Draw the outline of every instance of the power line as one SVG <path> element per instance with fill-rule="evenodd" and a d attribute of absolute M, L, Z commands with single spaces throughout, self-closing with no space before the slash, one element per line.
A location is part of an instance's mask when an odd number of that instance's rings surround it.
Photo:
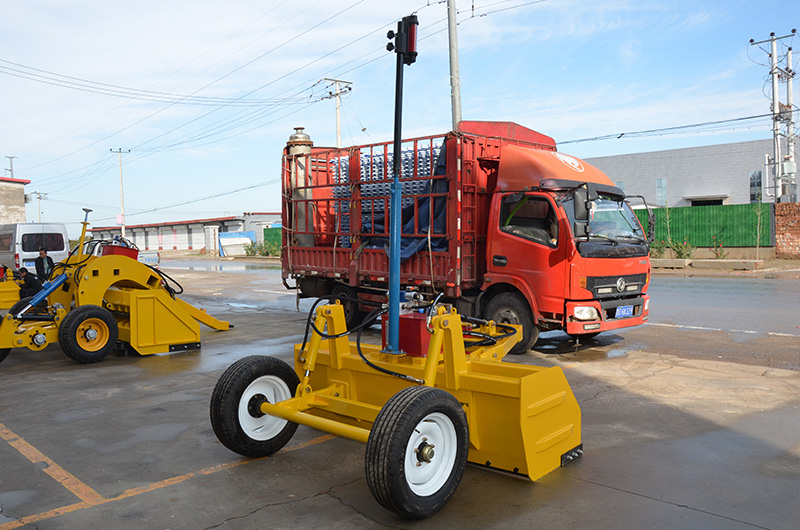
<path fill-rule="evenodd" d="M 644 136 L 661 135 L 665 133 L 680 132 L 703 127 L 712 126 L 735 123 L 771 117 L 771 113 L 751 116 L 706 122 L 696 124 L 668 127 L 638 131 L 624 132 L 573 140 L 558 142 L 560 145 L 575 143 L 613 139 L 632 138 Z"/>
<path fill-rule="evenodd" d="M 235 106 L 246 107 L 280 105 L 296 103 L 302 103 L 302 100 L 293 101 L 284 99 L 260 99 L 226 98 L 221 97 L 174 94 L 137 89 L 82 79 L 46 71 L 5 60 L 0 58 L 0 63 L 12 64 L 18 68 L 0 65 L 0 73 L 55 86 L 92 93 L 129 99 L 175 104 L 206 106 Z"/>

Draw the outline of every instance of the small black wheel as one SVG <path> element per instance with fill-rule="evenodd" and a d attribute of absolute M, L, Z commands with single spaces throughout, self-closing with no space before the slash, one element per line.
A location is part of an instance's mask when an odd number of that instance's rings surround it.
<path fill-rule="evenodd" d="M 522 339 L 510 350 L 510 354 L 520 354 L 524 353 L 534 346 L 539 337 L 539 328 L 534 323 L 530 308 L 525 300 L 516 293 L 505 292 L 499 294 L 490 300 L 485 311 L 484 319 L 506 324 L 516 324 L 522 326 Z"/>
<path fill-rule="evenodd" d="M 86 305 L 77 307 L 69 312 L 59 326 L 58 335 L 58 342 L 65 354 L 77 362 L 86 364 L 100 361 L 111 352 L 118 338 L 118 326 L 114 317 L 107 309 L 94 305 Z"/>
<path fill-rule="evenodd" d="M 283 419 L 264 414 L 259 410 L 262 403 L 276 403 L 293 397 L 300 382 L 298 377 L 292 368 L 282 360 L 266 356 L 250 356 L 241 359 L 233 364 L 222 374 L 214 388 L 210 404 L 210 416 L 213 429 L 220 442 L 228 448 L 241 455 L 249 457 L 261 457 L 271 455 L 283 447 L 293 437 L 298 425 Z"/>
<path fill-rule="evenodd" d="M 1 362 L 7 357 L 11 350 L 11 348 L 1 348 L 0 351 L 0 362 Z"/>
<path fill-rule="evenodd" d="M 366 478 L 371 493 L 382 506 L 403 516 L 416 519 L 428 517 L 443 507 L 453 495 L 463 476 L 469 449 L 469 437 L 466 415 L 462 407 L 453 395 L 443 390 L 429 387 L 409 387 L 395 394 L 379 412 L 368 438 L 365 459 Z"/>
<path fill-rule="evenodd" d="M 349 286 L 341 284 L 336 284 L 331 291 L 331 295 L 342 297 L 340 301 L 343 307 L 347 329 L 349 330 L 355 327 L 361 323 L 366 315 L 364 312 L 359 309 L 359 304 L 357 300 L 357 293 L 355 289 Z"/>

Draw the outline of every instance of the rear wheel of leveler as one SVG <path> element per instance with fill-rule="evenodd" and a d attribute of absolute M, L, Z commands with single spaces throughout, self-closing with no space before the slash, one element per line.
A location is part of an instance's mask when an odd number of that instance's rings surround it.
<path fill-rule="evenodd" d="M 343 307 L 347 329 L 349 330 L 361 323 L 366 315 L 359 309 L 359 305 L 357 291 L 353 288 L 349 286 L 341 284 L 336 284 L 331 291 L 331 295 L 341 297 L 340 301 Z"/>
<path fill-rule="evenodd" d="M 431 516 L 445 505 L 453 495 L 463 476 L 469 449 L 469 438 L 466 414 L 456 398 L 444 390 L 427 387 L 409 387 L 395 394 L 383 407 L 376 418 L 368 439 L 365 458 L 366 479 L 371 493 L 382 506 L 403 516 L 416 519 Z"/>
<path fill-rule="evenodd" d="M 249 457 L 259 457 L 271 455 L 283 447 L 291 439 L 297 428 L 297 424 L 280 418 L 264 414 L 260 410 L 260 405 L 264 403 L 274 404 L 293 397 L 300 381 L 293 369 L 285 362 L 276 358 L 264 356 L 251 356 L 239 360 L 233 364 L 222 374 L 213 391 L 210 406 L 210 416 L 213 429 L 221 443 L 236 453 Z"/>
<path fill-rule="evenodd" d="M 530 308 L 524 298 L 515 293 L 505 292 L 497 295 L 489 301 L 485 311 L 485 319 L 504 324 L 516 324 L 522 326 L 522 339 L 510 350 L 510 354 L 521 354 L 529 350 L 537 342 L 539 335 L 539 329 L 534 323 Z"/>
<path fill-rule="evenodd" d="M 109 311 L 99 306 L 91 305 L 86 305 L 75 308 L 66 315 L 58 330 L 58 342 L 65 354 L 79 363 L 92 363 L 100 361 L 111 352 L 118 338 L 118 327 L 115 319 Z"/>

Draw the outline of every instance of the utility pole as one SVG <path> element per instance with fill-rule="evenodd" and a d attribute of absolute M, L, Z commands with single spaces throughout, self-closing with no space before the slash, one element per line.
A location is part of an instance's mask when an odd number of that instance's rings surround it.
<path fill-rule="evenodd" d="M 41 223 L 41 202 L 43 199 L 47 199 L 47 193 L 33 192 L 33 195 L 36 195 L 37 200 L 38 212 L 38 223 Z"/>
<path fill-rule="evenodd" d="M 10 170 L 10 175 L 12 179 L 14 178 L 13 163 L 13 159 L 17 157 L 15 156 L 10 156 L 6 155 L 6 159 L 7 157 L 9 159 L 10 167 L 9 172 Z"/>
<path fill-rule="evenodd" d="M 352 82 L 335 79 L 326 78 L 322 81 L 334 82 L 334 92 L 329 92 L 329 96 L 325 98 L 335 98 L 336 102 L 336 130 L 337 134 L 336 147 L 338 148 L 342 147 L 341 136 L 340 110 L 341 106 L 341 94 L 346 93 L 352 90 Z M 344 89 L 340 89 L 340 85 L 344 85 Z"/>
<path fill-rule="evenodd" d="M 454 132 L 461 119 L 460 77 L 459 68 L 457 32 L 457 26 L 455 0 L 447 0 L 448 21 L 449 43 L 450 76 L 451 86 L 452 116 L 452 125 Z"/>
<path fill-rule="evenodd" d="M 114 152 L 118 153 L 119 159 L 120 192 L 121 216 L 121 234 L 122 238 L 126 238 L 125 225 L 125 215 L 124 202 L 123 181 L 122 164 L 122 160 L 121 155 L 124 153 L 130 153 L 130 150 L 124 151 L 120 148 L 116 151 L 110 148 L 110 152 Z"/>
<path fill-rule="evenodd" d="M 773 191 L 771 195 L 775 202 L 797 201 L 797 190 L 795 182 L 796 169 L 795 154 L 795 128 L 792 109 L 793 101 L 793 85 L 792 81 L 795 73 L 792 67 L 792 50 L 790 46 L 785 56 L 785 68 L 780 67 L 776 41 L 795 36 L 797 29 L 792 29 L 789 35 L 778 37 L 772 32 L 769 39 L 757 42 L 750 40 L 750 45 L 757 45 L 770 42 L 770 72 L 772 89 L 771 102 L 773 125 L 773 153 L 770 165 L 772 169 L 773 181 Z M 780 104 L 779 87 L 783 79 L 787 85 L 787 105 Z M 787 152 L 785 158 L 781 154 L 782 147 L 781 142 L 782 138 L 786 140 Z M 784 131 L 780 131 L 783 125 Z"/>

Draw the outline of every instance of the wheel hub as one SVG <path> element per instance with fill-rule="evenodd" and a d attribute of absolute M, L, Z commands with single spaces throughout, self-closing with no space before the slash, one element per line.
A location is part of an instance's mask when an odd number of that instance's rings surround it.
<path fill-rule="evenodd" d="M 92 341 L 96 339 L 97 339 L 98 334 L 97 330 L 93 329 L 90 328 L 85 331 L 84 336 L 88 341 Z"/>
<path fill-rule="evenodd" d="M 261 405 L 265 403 L 269 403 L 269 400 L 262 394 L 254 394 L 250 399 L 247 406 L 248 412 L 252 417 L 257 418 L 263 417 L 265 414 L 261 410 Z"/>
<path fill-rule="evenodd" d="M 430 463 L 435 455 L 435 450 L 434 452 L 435 445 L 427 443 L 427 439 L 423 439 L 422 443 L 414 450 L 418 461 L 417 464 L 419 467 L 423 462 Z"/>

